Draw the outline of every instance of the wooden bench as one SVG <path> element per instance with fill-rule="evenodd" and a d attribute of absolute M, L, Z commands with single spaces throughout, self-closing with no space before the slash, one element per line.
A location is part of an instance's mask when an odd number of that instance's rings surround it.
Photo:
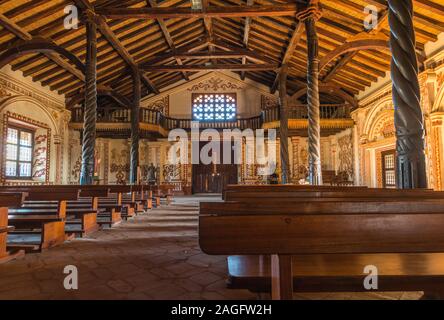
<path fill-rule="evenodd" d="M 61 244 L 67 239 L 72 238 L 74 234 L 65 235 L 65 223 L 67 216 L 67 201 L 72 200 L 77 200 L 79 195 L 79 190 L 67 188 L 47 186 L 35 186 L 31 187 L 0 187 L 0 192 L 27 192 L 26 201 L 57 201 L 56 209 L 21 208 L 9 210 L 8 220 L 11 225 L 15 227 L 15 230 L 9 233 L 7 243 L 8 248 L 17 249 L 23 249 L 27 251 L 40 251 Z"/>
<path fill-rule="evenodd" d="M 144 189 L 145 188 L 141 185 L 131 185 L 131 190 L 130 194 L 123 194 L 123 200 L 122 198 L 123 203 L 129 203 L 133 204 L 135 214 L 143 213 L 149 207 L 148 200 L 145 196 Z"/>
<path fill-rule="evenodd" d="M 26 195 L 22 193 L 0 193 L 0 264 L 5 263 L 12 260 L 23 256 L 25 252 L 23 250 L 11 251 L 7 251 L 7 238 L 8 232 L 14 231 L 14 227 L 8 226 L 8 209 L 9 207 L 13 208 L 21 206 Z"/>
<path fill-rule="evenodd" d="M 121 219 L 127 219 L 131 217 L 135 216 L 137 210 L 138 204 L 134 199 L 131 189 L 131 185 L 110 185 L 106 186 L 110 189 L 110 197 L 106 198 L 100 198 L 99 203 L 102 204 L 115 205 L 119 205 L 121 209 L 120 210 Z"/>
<path fill-rule="evenodd" d="M 305 201 L 317 202 L 328 201 L 348 199 L 356 201 L 361 201 L 368 198 L 382 198 L 386 199 L 399 197 L 404 198 L 416 197 L 423 198 L 440 198 L 444 197 L 444 192 L 435 192 L 427 189 L 413 190 L 383 189 L 352 187 L 329 187 L 324 186 L 318 189 L 308 188 L 296 186 L 289 186 L 273 188 L 273 186 L 266 186 L 255 189 L 247 188 L 226 189 L 224 193 L 224 199 L 227 201 L 254 202 L 258 201 L 262 202 L 275 201 L 307 202 Z"/>
<path fill-rule="evenodd" d="M 344 187 L 322 186 L 298 185 L 227 185 L 224 189 L 222 195 L 222 199 L 226 199 L 227 193 L 238 193 L 240 192 L 245 193 L 252 192 L 250 193 L 259 192 L 282 192 L 305 191 L 310 191 L 314 192 L 323 191 L 352 191 L 350 190 L 357 191 L 359 190 L 364 191 L 368 189 L 367 187 L 358 186 Z"/>
<path fill-rule="evenodd" d="M 123 193 L 128 191 L 128 186 L 112 185 L 88 185 L 86 186 L 72 185 L 71 188 L 79 188 L 82 192 L 80 197 L 77 202 L 79 204 L 88 205 L 93 203 L 93 208 L 97 208 L 97 224 L 102 227 L 105 226 L 111 227 L 116 225 L 122 221 L 122 218 L 126 218 L 128 215 L 129 204 L 123 204 L 122 197 L 123 199 Z M 87 191 L 92 192 L 102 192 L 102 195 L 94 196 L 94 193 L 86 194 Z"/>
<path fill-rule="evenodd" d="M 156 198 L 156 201 L 160 207 L 160 203 L 161 199 L 165 199 L 167 205 L 170 205 L 172 201 L 173 197 L 173 195 L 174 185 L 166 184 L 162 184 L 158 186 L 154 186 L 153 191 Z"/>
<path fill-rule="evenodd" d="M 306 197 L 305 201 L 284 201 L 280 198 L 258 202 L 201 203 L 199 230 L 199 242 L 202 249 L 206 254 L 229 255 L 271 255 L 271 258 L 247 257 L 229 257 L 230 287 L 249 289 L 253 291 L 261 291 L 271 286 L 273 299 L 291 299 L 293 290 L 300 291 L 317 291 L 319 287 L 323 287 L 325 278 L 325 268 L 335 268 L 337 273 L 325 283 L 325 291 L 329 291 L 332 285 L 336 283 L 337 288 L 331 291 L 353 291 L 359 284 L 356 279 L 360 278 L 363 292 L 363 275 L 355 272 L 362 266 L 346 264 L 340 255 L 346 255 L 351 257 L 349 261 L 358 261 L 361 257 L 372 261 L 389 277 L 380 279 L 381 285 L 379 290 L 412 290 L 440 294 L 444 292 L 444 273 L 440 269 L 436 272 L 428 272 L 433 266 L 433 261 L 443 260 L 444 244 L 444 234 L 442 230 L 444 223 L 444 199 L 441 193 L 436 193 L 426 190 L 407 191 L 411 196 L 398 196 L 403 193 L 398 190 L 392 193 L 392 197 L 377 198 L 377 191 L 372 191 L 369 199 L 359 200 L 363 195 L 356 196 L 354 200 L 344 201 L 345 197 L 339 200 L 318 202 Z M 302 255 L 315 263 L 311 265 L 312 272 L 304 275 L 303 266 L 292 273 L 292 265 L 299 268 Z M 431 254 L 425 257 L 432 260 L 418 261 L 410 257 L 418 254 Z M 390 264 L 397 259 L 403 263 L 403 268 L 389 269 Z M 328 265 L 323 264 L 325 257 L 330 257 L 335 261 Z M 304 285 L 306 278 L 311 277 L 311 284 Z M 410 287 L 403 282 L 407 279 L 413 283 Z M 267 269 L 262 266 L 270 262 L 271 266 Z M 258 198 L 263 198 L 263 194 L 258 194 Z M 429 197 L 422 200 L 421 196 Z M 355 192 L 349 191 L 349 196 Z M 313 286 L 318 281 L 318 287 Z M 381 194 L 387 193 L 383 189 Z"/>
<path fill-rule="evenodd" d="M 82 237 L 99 230 L 99 226 L 97 221 L 99 212 L 100 212 L 98 201 L 100 197 L 107 197 L 109 194 L 109 190 L 107 187 L 87 186 L 69 186 L 70 189 L 75 190 L 80 190 L 79 199 L 72 201 L 67 201 L 67 205 L 66 212 L 67 218 L 65 222 L 65 231 L 68 233 L 73 233 Z M 42 210 L 55 210 L 57 207 L 57 202 L 51 201 L 26 201 L 22 207 L 27 209 L 30 208 Z M 82 198 L 87 198 L 87 201 L 83 201 Z M 59 186 L 62 188 L 66 188 L 66 186 Z"/>

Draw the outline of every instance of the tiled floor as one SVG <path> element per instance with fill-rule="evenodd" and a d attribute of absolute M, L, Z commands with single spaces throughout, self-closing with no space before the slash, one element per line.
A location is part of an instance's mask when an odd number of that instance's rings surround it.
<path fill-rule="evenodd" d="M 0 299 L 181 299 L 257 299 L 256 295 L 244 290 L 229 290 L 225 288 L 226 266 L 225 257 L 204 255 L 199 249 L 197 235 L 197 222 L 198 200 L 215 201 L 216 197 L 178 197 L 172 206 L 162 206 L 110 230 L 100 231 L 85 239 L 75 240 L 39 254 L 29 254 L 20 260 L 0 265 Z M 340 294 L 295 294 L 296 299 L 419 299 L 421 293 L 378 293 L 360 294 L 342 293 Z M 67 265 L 77 266 L 79 276 L 79 290 L 69 291 L 65 289 L 63 283 L 66 276 L 63 272 Z"/>

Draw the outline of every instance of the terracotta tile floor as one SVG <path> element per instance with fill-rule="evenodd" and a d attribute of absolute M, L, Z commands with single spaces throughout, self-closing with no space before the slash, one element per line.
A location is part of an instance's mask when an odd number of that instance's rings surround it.
<path fill-rule="evenodd" d="M 130 221 L 124 222 L 116 228 L 97 232 L 86 239 L 78 239 L 39 254 L 28 254 L 23 259 L 0 265 L 0 299 L 177 299 L 181 300 L 194 299 L 257 299 L 256 295 L 244 290 L 229 290 L 225 288 L 226 261 L 224 256 L 209 256 L 202 253 L 199 248 L 197 238 L 197 221 L 198 204 L 199 200 L 216 201 L 216 197 L 177 197 L 172 205 L 153 210 Z M 354 294 L 350 293 L 332 294 L 296 294 L 295 299 L 419 299 L 421 293 L 378 293 Z M 75 265 L 79 270 L 79 288 L 75 291 L 65 290 L 63 284 L 64 276 L 63 271 L 66 265 Z"/>

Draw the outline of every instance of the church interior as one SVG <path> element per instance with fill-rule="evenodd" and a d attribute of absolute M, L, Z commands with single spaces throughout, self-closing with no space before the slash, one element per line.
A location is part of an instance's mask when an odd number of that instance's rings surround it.
<path fill-rule="evenodd" d="M 444 0 L 0 0 L 0 300 L 104 300 L 397 300 L 444 299 L 444 72 Z M 209 152 L 210 163 L 193 157 L 204 153 L 209 142 L 228 147 Z M 242 133 L 236 144 L 221 134 L 229 130 Z M 188 140 L 177 150 L 177 131 Z M 263 146 L 252 148 L 261 133 L 265 135 Z M 181 162 L 170 161 L 179 150 Z M 221 158 L 235 158 L 239 161 L 226 163 Z M 262 161 L 261 152 L 274 160 Z M 211 138 L 201 140 L 206 131 Z"/>

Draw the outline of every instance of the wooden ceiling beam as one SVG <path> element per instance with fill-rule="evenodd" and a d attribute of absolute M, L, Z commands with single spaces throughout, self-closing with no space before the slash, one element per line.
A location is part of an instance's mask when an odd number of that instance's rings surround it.
<path fill-rule="evenodd" d="M 333 78 L 333 77 L 337 72 L 339 70 L 354 58 L 356 52 L 350 52 L 345 54 L 344 55 L 340 60 L 335 64 L 333 68 L 331 68 L 323 78 L 322 81 L 327 82 Z"/>
<path fill-rule="evenodd" d="M 339 56 L 343 55 L 345 53 L 350 52 L 367 49 L 376 49 L 380 48 L 389 50 L 389 44 L 387 40 L 375 39 L 367 39 L 363 40 L 358 40 L 347 42 L 342 45 L 331 51 L 321 59 L 320 66 L 320 72 L 332 61 Z"/>
<path fill-rule="evenodd" d="M 15 23 L 4 15 L 0 13 L 0 25 L 1 25 L 12 33 L 19 38 L 25 41 L 31 41 L 35 38 L 32 35 Z M 85 77 L 82 71 L 80 71 L 67 62 L 63 59 L 56 53 L 52 51 L 47 52 L 42 52 L 45 56 L 61 67 L 62 69 L 66 70 L 82 81 L 85 82 Z"/>
<path fill-rule="evenodd" d="M 243 46 L 246 48 L 248 48 L 249 38 L 252 21 L 252 17 L 245 17 L 244 31 L 243 38 Z M 246 6 L 251 6 L 254 4 L 254 0 L 247 0 Z M 241 79 L 244 80 L 245 78 L 245 73 L 243 70 L 241 73 Z M 242 57 L 242 64 L 246 64 L 247 60 L 246 61 L 246 57 Z"/>
<path fill-rule="evenodd" d="M 304 23 L 297 21 L 297 23 L 295 29 L 294 29 L 288 45 L 282 59 L 281 64 L 282 65 L 288 64 L 296 49 L 301 39 L 303 33 L 305 29 L 304 28 Z M 279 82 L 279 74 L 277 73 L 274 81 L 271 88 L 271 93 L 275 93 L 277 89 Z"/>
<path fill-rule="evenodd" d="M 174 42 L 164 20 L 165 19 L 159 18 L 158 17 L 157 22 L 167 43 L 169 47 L 172 51 L 176 50 L 174 43 Z M 148 4 L 153 8 L 157 7 L 157 1 L 155 0 L 147 0 Z M 176 61 L 178 65 L 183 65 L 181 58 L 175 57 Z M 182 72 L 183 78 L 188 81 L 190 79 L 189 78 L 186 72 Z"/>
<path fill-rule="evenodd" d="M 128 65 L 134 73 L 138 73 L 138 65 L 129 52 L 121 42 L 117 36 L 109 26 L 104 18 L 99 16 L 96 16 L 97 27 L 102 35 Z M 95 13 L 96 9 L 86 0 L 74 0 L 74 3 L 79 6 L 83 10 L 90 10 Z M 145 74 L 142 78 L 142 82 L 151 90 L 157 94 L 159 93 L 159 91 L 154 84 Z"/>
<path fill-rule="evenodd" d="M 341 68 L 354 59 L 358 52 L 359 51 L 354 51 L 344 54 L 340 59 L 327 73 L 322 80 L 324 82 L 328 82 Z M 365 33 L 373 34 L 375 35 L 379 33 L 383 28 L 387 26 L 388 22 L 388 16 L 389 10 L 385 9 L 378 16 L 378 23 L 374 28 L 370 30 L 366 30 Z"/>
<path fill-rule="evenodd" d="M 274 61 L 273 61 L 267 57 L 252 50 L 237 46 L 234 46 L 220 39 L 216 39 L 212 41 L 212 44 L 214 44 L 214 46 L 224 50 L 227 50 L 232 52 L 241 53 L 245 54 L 245 55 L 258 60 L 262 61 L 266 63 L 274 63 Z"/>
<path fill-rule="evenodd" d="M 444 15 L 444 6 L 440 4 L 427 0 L 415 0 L 414 3 L 414 7 L 416 7 L 424 9 L 429 11 L 435 14 L 442 15 Z"/>
<path fill-rule="evenodd" d="M 181 66 L 173 65 L 153 65 L 149 66 L 147 65 L 143 66 L 143 71 L 156 72 L 179 72 L 186 71 L 190 72 L 209 71 L 218 71 L 222 70 L 239 71 L 263 71 L 276 70 L 280 67 L 276 64 L 248 64 L 244 65 L 240 64 L 221 64 L 213 65 L 209 65 L 185 65 Z"/>
<path fill-rule="evenodd" d="M 180 7 L 167 7 L 145 8 L 112 8 L 106 7 L 96 8 L 96 13 L 111 19 L 156 19 L 161 18 L 165 19 L 184 18 L 216 18 L 270 16 L 291 16 L 295 14 L 297 10 L 296 2 L 291 4 L 264 5 L 248 6 L 231 6 L 209 7 L 205 10 L 201 9 L 192 9 Z"/>

